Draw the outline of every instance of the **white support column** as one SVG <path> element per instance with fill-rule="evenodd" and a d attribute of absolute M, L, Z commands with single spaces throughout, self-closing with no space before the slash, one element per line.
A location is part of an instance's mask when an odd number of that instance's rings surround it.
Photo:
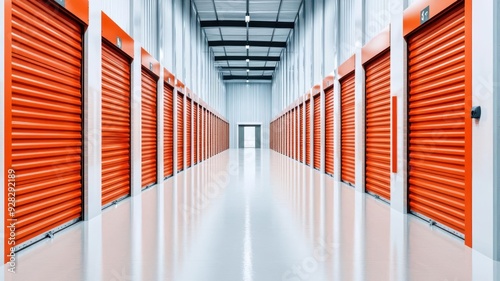
<path fill-rule="evenodd" d="M 83 216 L 84 220 L 89 220 L 101 214 L 102 204 L 101 200 L 102 194 L 101 188 L 102 176 L 102 114 L 102 55 L 101 14 L 101 0 L 89 0 L 89 25 L 86 30 L 84 36 L 84 67 L 83 71 L 84 81 L 84 91 L 83 95 L 84 103 L 84 111 L 83 115 L 84 129 L 83 133 L 84 137 L 83 173 L 84 177 L 83 182 Z"/>
<path fill-rule="evenodd" d="M 325 134 L 326 136 L 325 129 L 325 115 L 326 117 L 325 110 L 325 93 L 323 87 L 323 82 L 321 82 L 320 103 L 321 101 L 320 112 L 320 129 L 321 133 L 320 134 L 320 155 L 321 159 L 320 170 L 322 174 L 325 173 Z"/>
<path fill-rule="evenodd" d="M 473 85 L 472 96 L 473 94 L 472 106 L 481 106 L 482 114 L 480 120 L 474 119 L 472 123 L 472 175 L 472 222 L 473 226 L 472 245 L 474 249 L 492 259 L 500 260 L 500 243 L 499 239 L 500 231 L 500 193 L 498 189 L 499 181 L 499 147 L 500 103 L 498 79 L 499 70 L 498 57 L 499 48 L 498 46 L 499 38 L 497 34 L 499 30 L 497 17 L 499 7 L 495 0 L 486 0 L 479 2 L 472 1 L 472 40 L 473 44 L 472 48 L 473 66 L 472 81 Z"/>
<path fill-rule="evenodd" d="M 360 192 L 365 192 L 365 120 L 365 72 L 362 63 L 361 49 L 358 48 L 356 52 L 355 61 L 355 164 L 355 189 Z"/>
<path fill-rule="evenodd" d="M 161 187 L 163 183 L 164 179 L 164 156 L 163 158 L 164 152 L 164 135 L 163 131 L 165 119 L 164 121 L 164 97 L 163 93 L 164 85 L 164 76 L 163 65 L 160 64 L 160 74 L 159 79 L 157 85 L 157 184 Z"/>
<path fill-rule="evenodd" d="M 355 14 L 355 73 L 355 189 L 360 192 L 365 192 L 365 71 L 362 64 L 361 47 L 363 46 L 364 32 L 364 13 L 363 0 L 355 0 L 354 12 Z"/>
<path fill-rule="evenodd" d="M 341 182 L 341 102 L 340 97 L 341 89 L 341 85 L 337 77 L 334 82 L 334 140 L 334 179 Z"/>
<path fill-rule="evenodd" d="M 396 5 L 391 5 L 392 20 L 391 18 L 391 56 L 390 60 L 391 68 L 391 98 L 397 96 L 397 116 L 391 116 L 391 118 L 397 118 L 397 173 L 391 173 L 391 207 L 403 213 L 408 213 L 407 162 L 407 72 L 407 44 L 403 36 L 403 11 L 405 5 L 401 4 Z"/>
<path fill-rule="evenodd" d="M 174 87 L 173 94 L 173 173 L 174 177 L 177 173 L 178 167 L 178 157 L 177 155 L 178 151 L 177 147 L 178 141 L 178 130 L 177 132 L 178 122 L 177 113 L 178 109 L 177 104 L 178 106 L 177 98 L 178 94 L 177 93 L 177 87 Z M 177 85 L 177 81 L 174 81 L 174 85 Z"/>
<path fill-rule="evenodd" d="M 141 96 L 142 89 L 141 84 L 141 32 L 142 31 L 141 24 L 141 0 L 131 0 L 131 25 L 131 35 L 134 39 L 134 59 L 131 65 L 131 137 L 131 196 L 135 196 L 141 193 L 142 187 L 141 179 L 142 179 L 141 171 L 142 161 L 142 151 L 141 128 L 142 124 L 141 113 L 142 109 Z"/>

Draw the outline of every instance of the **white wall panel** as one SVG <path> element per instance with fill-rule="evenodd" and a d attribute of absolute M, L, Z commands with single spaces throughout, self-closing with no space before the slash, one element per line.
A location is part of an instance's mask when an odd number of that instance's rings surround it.
<path fill-rule="evenodd" d="M 339 49 L 339 64 L 343 63 L 346 60 L 354 54 L 355 50 L 355 25 L 354 4 L 354 0 L 341 0 L 339 8 L 340 8 L 339 29 L 340 34 Z"/>
<path fill-rule="evenodd" d="M 237 148 L 237 129 L 238 123 L 262 123 L 261 131 L 262 141 L 262 148 L 269 148 L 269 124 L 271 120 L 271 84 L 267 83 L 248 83 L 244 84 L 236 83 L 230 83 L 226 85 L 227 93 L 227 117 L 230 122 L 230 144 L 231 148 Z"/>
<path fill-rule="evenodd" d="M 391 18 L 391 14 L 389 4 L 390 0 L 365 0 L 365 4 L 364 9 L 365 13 L 364 30 L 364 44 L 370 40 L 381 32 L 385 28 L 389 25 Z"/>
<path fill-rule="evenodd" d="M 101 2 L 103 12 L 106 14 L 115 22 L 125 31 L 130 35 L 131 33 L 131 9 L 130 11 L 131 1 L 129 0 L 107 0 Z"/>
<path fill-rule="evenodd" d="M 143 0 L 141 4 L 142 4 L 142 18 L 141 16 L 142 24 L 142 40 L 141 40 L 143 48 L 149 52 L 152 56 L 158 59 L 159 57 L 158 46 L 159 48 L 158 36 L 159 38 L 158 27 L 159 24 L 158 19 L 158 0 Z"/>

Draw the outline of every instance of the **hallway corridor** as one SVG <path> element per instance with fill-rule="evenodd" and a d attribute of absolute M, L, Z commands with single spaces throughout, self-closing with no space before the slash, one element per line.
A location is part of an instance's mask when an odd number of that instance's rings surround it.
<path fill-rule="evenodd" d="M 331 178 L 270 150 L 245 149 L 226 151 L 167 180 L 161 187 L 155 186 L 145 191 L 139 196 L 127 199 L 106 209 L 101 216 L 88 222 L 83 222 L 56 234 L 52 240 L 45 239 L 20 253 L 17 263 L 17 274 L 11 274 L 5 270 L 4 280 L 96 281 L 157 280 L 194 281 L 221 281 L 336 280 L 341 281 L 360 280 L 488 280 L 488 276 L 499 267 L 463 245 L 463 241 L 430 226 L 418 218 L 391 211 L 389 204 L 357 192 Z"/>

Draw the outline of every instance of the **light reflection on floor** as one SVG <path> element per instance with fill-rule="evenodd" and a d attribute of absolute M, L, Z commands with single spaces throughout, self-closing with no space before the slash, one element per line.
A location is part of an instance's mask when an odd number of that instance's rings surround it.
<path fill-rule="evenodd" d="M 169 179 L 160 187 L 154 187 L 137 196 L 105 210 L 101 216 L 88 222 L 80 223 L 58 234 L 51 240 L 45 240 L 21 252 L 18 257 L 16 275 L 7 272 L 5 266 L 2 280 L 65 280 L 114 281 L 137 280 L 221 281 L 228 280 L 260 281 L 295 280 L 450 280 L 499 280 L 499 264 L 488 259 L 464 246 L 462 241 L 438 229 L 434 229 L 420 219 L 391 210 L 388 204 L 361 193 L 297 162 L 269 150 L 244 149 L 224 152 Z"/>

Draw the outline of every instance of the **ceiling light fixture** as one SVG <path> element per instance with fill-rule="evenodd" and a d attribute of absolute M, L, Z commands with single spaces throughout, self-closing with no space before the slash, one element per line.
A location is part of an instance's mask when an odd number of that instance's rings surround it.
<path fill-rule="evenodd" d="M 248 13 L 245 17 L 245 22 L 248 23 L 250 22 L 250 16 Z"/>
<path fill-rule="evenodd" d="M 250 48 L 250 45 L 247 45 L 245 46 L 247 50 L 248 49 Z"/>
<path fill-rule="evenodd" d="M 246 83 L 249 83 L 249 80 L 246 80 Z"/>
<path fill-rule="evenodd" d="M 247 72 L 250 72 L 250 69 L 247 69 Z"/>
<path fill-rule="evenodd" d="M 250 62 L 250 59 L 246 59 L 246 62 Z"/>

